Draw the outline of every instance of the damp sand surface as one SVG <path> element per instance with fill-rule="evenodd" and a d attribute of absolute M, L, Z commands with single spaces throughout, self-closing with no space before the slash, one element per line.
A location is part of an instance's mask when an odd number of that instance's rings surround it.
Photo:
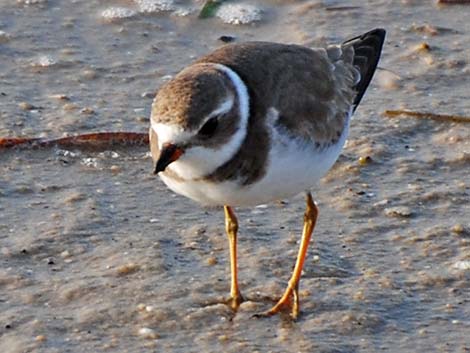
<path fill-rule="evenodd" d="M 205 209 L 167 190 L 154 175 L 146 148 L 131 147 L 108 150 L 86 150 L 54 148 L 0 151 L 0 352 L 272 352 L 469 352 L 470 340 L 470 124 L 401 117 L 389 119 L 381 114 L 389 108 L 468 116 L 470 38 L 469 5 L 438 5 L 433 1 L 277 1 L 231 2 L 239 11 L 204 20 L 196 18 L 201 2 L 181 1 L 18 1 L 0 2 L 0 136 L 52 137 L 96 131 L 147 131 L 151 101 L 157 88 L 193 59 L 221 45 L 220 36 L 233 36 L 236 41 L 265 40 L 316 45 L 340 41 L 379 26 L 387 29 L 388 35 L 379 70 L 354 118 L 348 143 L 333 170 L 312 191 L 321 211 L 300 285 L 301 315 L 296 323 L 281 315 L 265 319 L 252 318 L 253 314 L 268 309 L 283 292 L 296 256 L 304 207 L 303 196 L 250 209 L 237 209 L 240 224 L 239 245 L 240 287 L 247 300 L 235 314 L 223 303 L 229 292 L 228 250 L 221 209 Z"/>

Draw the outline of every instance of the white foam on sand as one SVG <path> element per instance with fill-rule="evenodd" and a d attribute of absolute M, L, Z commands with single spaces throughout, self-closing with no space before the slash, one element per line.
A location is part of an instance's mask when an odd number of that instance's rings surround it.
<path fill-rule="evenodd" d="M 217 10 L 216 16 L 220 18 L 224 22 L 230 24 L 238 25 L 245 24 L 250 24 L 261 20 L 261 9 L 253 5 L 247 4 L 224 4 Z"/>
<path fill-rule="evenodd" d="M 105 20 L 109 21 L 113 21 L 128 18 L 135 16 L 137 12 L 131 9 L 122 7 L 110 7 L 102 11 L 101 15 Z"/>
<path fill-rule="evenodd" d="M 139 8 L 139 12 L 148 13 L 156 13 L 166 11 L 173 11 L 177 10 L 177 7 L 174 0 L 135 0 L 136 5 L 137 4 Z"/>

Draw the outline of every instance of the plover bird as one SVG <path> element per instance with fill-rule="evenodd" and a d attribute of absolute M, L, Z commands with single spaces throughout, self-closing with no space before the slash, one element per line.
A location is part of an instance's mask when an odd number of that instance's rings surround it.
<path fill-rule="evenodd" d="M 203 205 L 224 207 L 225 226 L 229 241 L 231 268 L 231 296 L 228 304 L 235 310 L 243 301 L 237 278 L 237 239 L 238 223 L 233 207 L 257 205 L 291 197 L 306 192 L 306 207 L 300 246 L 294 270 L 283 295 L 273 307 L 263 315 L 270 315 L 287 310 L 294 319 L 299 315 L 299 282 L 309 243 L 317 218 L 318 210 L 309 190 L 333 165 L 340 154 L 348 134 L 351 117 L 361 100 L 375 72 L 385 37 L 385 29 L 376 29 L 337 45 L 313 49 L 302 46 L 263 42 L 250 42 L 226 45 L 203 57 L 183 70 L 161 87 L 153 102 L 151 114 L 150 139 L 151 152 L 155 165 L 155 171 L 170 189 Z"/>

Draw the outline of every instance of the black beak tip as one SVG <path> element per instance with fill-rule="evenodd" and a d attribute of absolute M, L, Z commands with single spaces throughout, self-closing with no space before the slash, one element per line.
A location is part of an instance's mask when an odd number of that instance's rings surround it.
<path fill-rule="evenodd" d="M 156 175 L 160 172 L 164 171 L 166 166 L 163 166 L 161 162 L 159 161 L 158 161 L 155 166 L 153 173 L 155 175 Z"/>
<path fill-rule="evenodd" d="M 170 164 L 179 158 L 182 153 L 183 153 L 181 149 L 176 146 L 172 144 L 168 144 L 162 148 L 161 153 L 156 163 L 155 168 L 153 173 L 158 174 L 159 172 L 163 172 L 167 167 Z"/>
<path fill-rule="evenodd" d="M 156 163 L 155 168 L 153 174 L 157 174 L 164 171 L 171 162 L 172 161 L 167 158 L 160 158 Z"/>

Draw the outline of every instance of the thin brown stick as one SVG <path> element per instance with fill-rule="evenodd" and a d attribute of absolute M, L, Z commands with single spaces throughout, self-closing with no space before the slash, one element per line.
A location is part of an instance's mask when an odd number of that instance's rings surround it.
<path fill-rule="evenodd" d="M 470 0 L 437 0 L 437 4 L 443 4 L 447 5 L 454 4 L 470 4 Z"/>
<path fill-rule="evenodd" d="M 53 139 L 27 138 L 0 138 L 0 150 L 12 148 L 36 148 L 56 146 L 64 148 L 92 149 L 97 150 L 113 147 L 138 146 L 146 146 L 149 142 L 147 133 L 123 132 L 100 132 L 96 133 L 92 133 L 65 137 L 61 138 Z"/>
<path fill-rule="evenodd" d="M 359 9 L 361 8 L 358 6 L 332 6 L 330 7 L 326 7 L 325 10 L 328 11 L 349 11 Z"/>
<path fill-rule="evenodd" d="M 0 149 L 5 149 L 12 148 L 17 146 L 21 146 L 28 145 L 30 146 L 39 141 L 41 140 L 37 138 L 0 138 Z"/>
<path fill-rule="evenodd" d="M 438 114 L 422 112 L 418 112 L 405 110 L 387 110 L 382 114 L 387 117 L 392 118 L 400 116 L 406 116 L 418 118 L 430 119 L 443 122 L 451 122 L 466 123 L 470 123 L 470 117 L 451 115 Z"/>

